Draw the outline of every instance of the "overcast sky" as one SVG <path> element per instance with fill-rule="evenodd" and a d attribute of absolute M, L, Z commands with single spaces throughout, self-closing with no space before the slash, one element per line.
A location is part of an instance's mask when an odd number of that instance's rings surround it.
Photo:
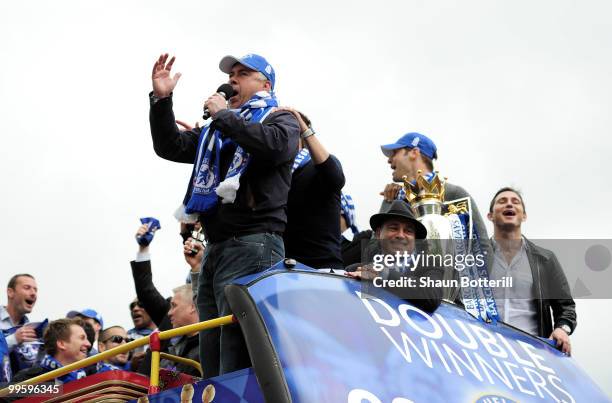
<path fill-rule="evenodd" d="M 201 103 L 227 78 L 217 67 L 222 55 L 263 54 L 276 69 L 279 102 L 302 109 L 309 115 L 322 142 L 342 161 L 347 179 L 345 190 L 356 200 L 359 227 L 364 229 L 381 202 L 378 193 L 390 179 L 390 170 L 378 147 L 414 130 L 430 136 L 439 147 L 437 168 L 452 182 L 467 188 L 483 211 L 497 188 L 510 184 L 523 190 L 529 217 L 523 231 L 531 238 L 611 238 L 610 185 L 612 142 L 612 28 L 609 21 L 612 6 L 607 1 L 403 1 L 386 2 L 278 2 L 44 1 L 0 2 L 0 101 L 2 141 L 0 147 L 0 283 L 19 271 L 36 275 L 41 293 L 31 319 L 57 318 L 72 309 L 95 308 L 101 312 L 107 324 L 131 325 L 127 306 L 135 294 L 129 264 L 138 249 L 133 237 L 142 216 L 156 216 L 163 224 L 152 245 L 154 281 L 164 295 L 185 280 L 187 269 L 182 257 L 177 223 L 171 215 L 183 198 L 191 166 L 164 161 L 154 154 L 149 134 L 148 97 L 152 64 L 162 51 L 177 55 L 175 70 L 184 73 L 174 94 L 175 116 L 194 123 L 201 115 Z M 578 328 L 572 338 L 575 360 L 612 396 L 612 386 L 608 358 L 612 357 L 611 301 L 578 301 Z"/>

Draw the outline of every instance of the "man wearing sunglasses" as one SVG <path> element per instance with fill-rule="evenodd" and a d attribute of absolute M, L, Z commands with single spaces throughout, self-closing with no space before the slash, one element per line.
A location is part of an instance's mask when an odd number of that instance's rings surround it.
<path fill-rule="evenodd" d="M 103 330 L 101 333 L 100 339 L 98 343 L 98 348 L 99 352 L 103 352 L 133 340 L 128 337 L 126 330 L 120 326 L 113 326 Z M 128 353 L 123 353 L 112 357 L 104 361 L 98 363 L 97 368 L 98 373 L 114 370 L 129 370 L 128 359 Z"/>
<path fill-rule="evenodd" d="M 136 339 L 150 335 L 157 327 L 138 299 L 136 299 L 130 303 L 129 308 L 134 327 L 127 332 L 129 337 L 133 339 Z M 143 352 L 148 348 L 144 346 L 134 350 L 134 353 Z"/>

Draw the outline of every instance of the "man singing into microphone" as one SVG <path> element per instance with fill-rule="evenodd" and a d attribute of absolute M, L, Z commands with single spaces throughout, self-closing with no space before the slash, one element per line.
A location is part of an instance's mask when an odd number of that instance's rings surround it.
<path fill-rule="evenodd" d="M 202 128 L 181 132 L 176 125 L 172 105 L 172 93 L 180 77 L 180 73 L 170 75 L 175 58 L 163 53 L 154 64 L 152 75 L 153 90 L 150 96 L 150 121 L 154 150 L 162 158 L 177 162 L 195 164 L 184 200 L 185 212 L 197 216 L 203 227 L 208 241 L 199 278 L 197 305 L 201 322 L 232 313 L 223 293 L 224 287 L 238 277 L 264 270 L 284 257 L 283 233 L 286 225 L 286 207 L 293 161 L 297 152 L 300 129 L 295 117 L 288 111 L 272 112 L 278 104 L 274 94 L 275 71 L 265 58 L 251 53 L 242 57 L 225 56 L 219 63 L 220 70 L 227 74 L 234 94 L 230 94 L 229 102 L 219 93 L 212 94 L 204 104 L 212 120 Z M 236 325 L 200 332 L 200 356 L 205 378 L 231 372 L 251 365 L 240 328 Z"/>

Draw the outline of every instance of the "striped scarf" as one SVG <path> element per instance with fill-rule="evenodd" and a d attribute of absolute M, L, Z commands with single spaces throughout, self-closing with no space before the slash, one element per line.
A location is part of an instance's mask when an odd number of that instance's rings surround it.
<path fill-rule="evenodd" d="M 233 203 L 240 185 L 239 181 L 241 176 L 246 170 L 250 161 L 250 154 L 232 140 L 228 138 L 223 139 L 222 135 L 218 130 L 210 131 L 210 125 L 203 127 L 198 146 L 198 150 L 194 164 L 194 169 L 189 185 L 185 202 L 185 210 L 186 214 L 210 212 L 216 206 L 220 197 L 223 204 Z M 264 91 L 259 91 L 252 98 L 239 109 L 231 111 L 250 122 L 262 122 L 278 103 L 274 95 Z M 220 181 L 220 156 L 222 149 L 228 147 L 235 147 L 234 157 L 223 181 Z"/>
<path fill-rule="evenodd" d="M 297 169 L 301 168 L 307 164 L 311 159 L 310 153 L 308 149 L 306 148 L 302 148 L 298 154 L 296 156 L 293 163 L 291 173 L 293 174 Z"/>
<path fill-rule="evenodd" d="M 50 371 L 63 367 L 61 363 L 51 356 L 47 354 L 45 355 L 40 364 L 41 367 Z M 57 379 L 63 383 L 66 383 L 72 381 L 77 380 L 86 376 L 85 370 L 79 369 L 81 370 L 76 370 L 57 378 Z"/>
<path fill-rule="evenodd" d="M 354 235 L 358 233 L 358 229 L 356 225 L 356 219 L 355 206 L 351 196 L 342 192 L 341 195 L 341 214 L 345 219 L 347 225 L 351 230 Z"/>

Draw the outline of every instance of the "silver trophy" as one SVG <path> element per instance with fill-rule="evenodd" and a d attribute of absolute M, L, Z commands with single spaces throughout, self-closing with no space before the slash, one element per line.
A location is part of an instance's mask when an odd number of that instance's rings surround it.
<path fill-rule="evenodd" d="M 458 246 L 462 246 L 470 250 L 472 234 L 472 220 L 470 219 L 468 240 L 464 239 L 454 228 L 449 216 L 455 214 L 467 213 L 471 216 L 471 204 L 469 197 L 445 202 L 445 184 L 446 178 L 441 178 L 438 171 L 434 172 L 433 176 L 429 179 L 419 170 L 415 181 L 410 181 L 404 176 L 404 188 L 407 201 L 413 210 L 416 217 L 427 229 L 427 254 L 432 255 L 441 255 L 443 260 L 449 256 L 455 256 Z M 450 302 L 454 302 L 460 291 L 458 288 L 446 288 L 444 299 Z M 444 280 L 457 279 L 458 275 L 454 268 L 445 267 Z"/>

